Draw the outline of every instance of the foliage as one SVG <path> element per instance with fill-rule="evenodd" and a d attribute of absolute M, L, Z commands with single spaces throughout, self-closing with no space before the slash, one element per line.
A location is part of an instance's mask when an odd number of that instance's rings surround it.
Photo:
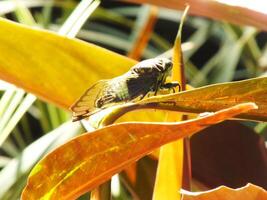
<path fill-rule="evenodd" d="M 240 26 L 196 17 L 189 17 L 185 23 L 183 34 L 187 39 L 181 41 L 181 29 L 174 43 L 179 21 L 183 22 L 180 9 L 184 9 L 184 5 L 171 0 L 167 5 L 162 1 L 131 0 L 131 2 L 152 3 L 156 6 L 142 4 L 138 5 L 122 2 L 113 2 L 84 0 L 80 1 L 20 1 L 2 0 L 0 4 L 0 48 L 0 78 L 10 83 L 1 82 L 0 119 L 1 168 L 0 177 L 1 186 L 0 195 L 1 199 L 18 199 L 24 187 L 22 199 L 38 199 L 42 197 L 49 199 L 73 199 L 91 190 L 91 199 L 108 199 L 110 194 L 110 187 L 108 182 L 100 186 L 113 175 L 123 170 L 112 182 L 112 194 L 115 199 L 152 199 L 160 199 L 168 194 L 168 199 L 180 199 L 178 192 L 180 186 L 188 190 L 212 189 L 220 185 L 239 187 L 251 182 L 267 189 L 264 138 L 266 133 L 266 124 L 261 122 L 235 122 L 229 127 L 226 122 L 219 125 L 225 131 L 217 142 L 221 143 L 225 140 L 236 141 L 232 151 L 240 152 L 243 140 L 234 140 L 234 136 L 226 133 L 252 134 L 250 139 L 251 151 L 243 156 L 247 159 L 257 157 L 247 169 L 247 173 L 254 171 L 258 171 L 248 176 L 235 171 L 237 179 L 223 178 L 228 168 L 225 156 L 215 154 L 211 156 L 199 155 L 195 153 L 204 148 L 209 152 L 214 152 L 200 139 L 213 128 L 203 129 L 211 125 L 233 117 L 246 120 L 266 121 L 266 77 L 253 78 L 264 74 L 266 62 L 266 42 L 265 33 L 251 27 Z M 185 90 L 184 80 L 195 87 L 205 86 L 188 91 L 152 97 L 133 103 L 129 103 L 109 108 L 91 117 L 89 122 L 71 123 L 68 108 L 88 87 L 98 80 L 112 78 L 125 72 L 139 60 L 159 56 L 172 57 L 174 64 L 172 80 L 178 80 Z M 265 15 L 254 9 L 246 9 L 213 1 L 195 1 L 189 11 L 196 15 L 203 15 L 215 19 L 226 20 L 232 23 L 252 25 L 266 31 Z M 160 149 L 160 157 L 155 150 L 163 145 L 187 137 L 184 143 L 174 143 Z M 261 195 L 266 195 L 265 191 L 258 189 L 255 185 L 245 189 Z M 239 158 L 234 158 L 232 169 L 241 169 Z M 191 172 L 189 138 L 192 142 L 192 179 Z M 230 157 L 227 144 L 219 149 Z M 208 12 L 202 12 L 202 8 L 208 5 L 215 9 Z M 239 196 L 224 189 L 223 195 Z M 159 168 L 156 175 L 155 166 L 159 156 Z M 173 122 L 188 118 L 195 118 L 184 122 Z M 205 169 L 205 167 L 218 174 L 209 174 Z M 90 132 L 69 140 L 76 134 Z M 220 164 L 219 170 L 213 164 L 212 160 Z M 184 195 L 183 199 L 191 199 L 191 196 Z M 20 22 L 20 24 L 14 23 L 4 18 Z M 201 130 L 202 134 L 190 137 Z M 71 39 L 76 36 L 84 41 Z M 199 116 L 195 115 L 203 112 L 210 112 Z M 154 155 L 143 157 L 152 151 Z M 207 137 L 204 142 L 209 142 L 211 137 Z M 116 179 L 120 183 L 115 187 Z M 251 21 L 247 16 L 256 19 Z M 109 125 L 118 122 L 124 123 Z M 156 185 L 153 192 L 154 181 Z"/>

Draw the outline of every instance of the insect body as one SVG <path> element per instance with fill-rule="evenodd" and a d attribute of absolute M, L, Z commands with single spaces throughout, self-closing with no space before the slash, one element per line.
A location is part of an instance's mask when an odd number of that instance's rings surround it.
<path fill-rule="evenodd" d="M 102 80 L 96 83 L 85 92 L 70 108 L 73 112 L 73 121 L 80 120 L 89 116 L 97 112 L 111 104 L 121 103 L 131 101 L 139 97 L 141 99 L 145 97 L 148 92 L 154 92 L 154 95 L 156 95 L 159 89 L 172 89 L 178 86 L 180 87 L 178 83 L 165 83 L 167 77 L 171 72 L 172 66 L 172 62 L 165 58 L 156 58 L 143 61 L 133 66 L 129 71 L 122 75 L 112 79 L 108 80 Z"/>

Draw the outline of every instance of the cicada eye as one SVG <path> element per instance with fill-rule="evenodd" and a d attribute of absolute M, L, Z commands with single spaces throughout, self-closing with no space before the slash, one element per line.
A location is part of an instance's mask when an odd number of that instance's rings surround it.
<path fill-rule="evenodd" d="M 139 69 L 137 68 L 133 68 L 133 70 L 135 73 L 139 73 Z"/>
<path fill-rule="evenodd" d="M 166 70 L 166 66 L 164 60 L 162 59 L 158 59 L 156 60 L 155 61 L 154 66 L 156 67 L 154 68 L 161 72 L 164 72 Z"/>
<path fill-rule="evenodd" d="M 156 69 L 157 69 L 161 72 L 162 72 L 166 69 L 163 67 L 163 64 L 159 63 L 156 64 Z"/>
<path fill-rule="evenodd" d="M 169 60 L 168 59 L 166 63 L 165 61 L 165 64 L 166 68 L 169 68 L 173 66 L 173 63 Z"/>
<path fill-rule="evenodd" d="M 157 63 L 158 64 L 156 64 L 159 69 L 163 72 L 167 71 L 168 70 L 173 66 L 172 61 L 168 60 L 170 59 L 164 58 L 160 58 Z"/>

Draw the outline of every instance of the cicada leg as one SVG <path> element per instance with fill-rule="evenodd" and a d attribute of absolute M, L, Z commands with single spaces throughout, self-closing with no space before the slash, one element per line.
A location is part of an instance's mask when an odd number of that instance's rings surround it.
<path fill-rule="evenodd" d="M 181 87 L 179 83 L 177 82 L 172 82 L 170 83 L 166 83 L 161 86 L 162 89 L 172 89 L 173 93 L 175 93 L 175 88 L 178 87 L 178 91 L 180 92 L 181 91 Z"/>
<path fill-rule="evenodd" d="M 160 86 L 162 82 L 162 79 L 158 81 L 155 87 L 155 91 L 154 96 L 156 96 L 159 89 L 160 88 L 162 88 L 162 86 Z"/>
<path fill-rule="evenodd" d="M 145 99 L 143 98 L 147 95 L 146 94 L 141 94 L 140 97 L 139 101 L 140 100 Z"/>

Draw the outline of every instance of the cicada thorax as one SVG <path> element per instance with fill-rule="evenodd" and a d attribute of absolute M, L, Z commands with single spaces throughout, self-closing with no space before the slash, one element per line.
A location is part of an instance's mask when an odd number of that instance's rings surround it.
<path fill-rule="evenodd" d="M 151 59 L 143 61 L 134 66 L 131 70 L 132 73 L 136 74 L 138 78 L 134 81 L 140 83 L 136 85 L 142 85 L 143 87 L 143 92 L 146 94 L 151 91 L 153 92 L 154 90 L 155 94 L 154 92 L 155 96 L 159 88 L 161 88 L 164 84 L 168 75 L 170 75 L 170 74 L 172 67 L 172 63 L 170 60 L 163 58 L 154 58 L 156 59 Z"/>
<path fill-rule="evenodd" d="M 166 73 L 166 71 L 167 71 L 172 68 L 172 63 L 170 60 L 163 58 L 156 58 L 154 59 L 150 59 L 143 61 L 132 67 L 130 71 L 131 71 L 141 76 L 142 75 L 153 74 L 156 76 Z"/>

